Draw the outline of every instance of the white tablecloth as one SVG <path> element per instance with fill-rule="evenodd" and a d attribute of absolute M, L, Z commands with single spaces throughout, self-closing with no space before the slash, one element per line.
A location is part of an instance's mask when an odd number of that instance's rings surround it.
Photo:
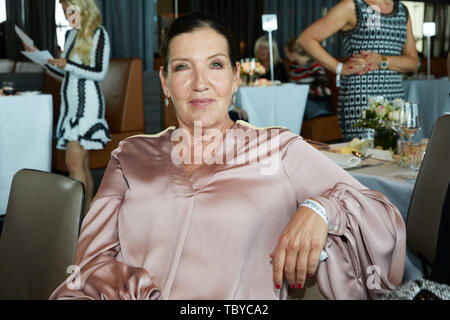
<path fill-rule="evenodd" d="M 450 112 L 450 100 L 449 96 L 450 86 L 450 82 L 446 76 L 445 78 L 425 80 L 407 80 L 403 81 L 403 86 L 405 90 L 405 97 L 407 101 L 414 103 L 418 103 L 421 114 L 422 122 L 422 137 L 429 138 L 435 121 L 441 116 L 447 112 Z"/>
<path fill-rule="evenodd" d="M 16 172 L 25 168 L 51 172 L 51 158 L 52 136 L 53 116 L 52 99 L 51 95 L 37 95 L 35 96 L 22 96 L 6 97 L 0 96 L 0 215 L 6 213 L 6 210 L 12 178 Z"/>
<path fill-rule="evenodd" d="M 289 129 L 296 134 L 300 134 L 309 88 L 309 85 L 298 85 L 289 83 L 280 86 L 266 87 L 240 87 L 237 93 L 237 100 L 236 105 L 240 107 L 246 111 L 249 119 L 249 123 L 257 127 L 262 127 L 281 126 Z"/>

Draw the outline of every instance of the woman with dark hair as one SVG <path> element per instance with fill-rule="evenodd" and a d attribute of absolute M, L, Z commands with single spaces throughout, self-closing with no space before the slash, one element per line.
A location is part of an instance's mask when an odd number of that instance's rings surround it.
<path fill-rule="evenodd" d="M 175 20 L 169 30 L 163 45 L 164 66 L 159 69 L 166 105 L 173 101 L 180 128 L 171 127 L 157 135 L 126 138 L 113 153 L 99 190 L 83 223 L 76 254 L 77 271 L 52 294 L 53 299 L 286 299 L 288 287 L 303 288 L 307 276 L 316 275 L 323 295 L 328 299 L 374 298 L 398 286 L 401 282 L 405 258 L 405 227 L 399 211 L 380 193 L 368 190 L 298 136 L 283 128 L 255 128 L 244 122 L 233 123 L 227 112 L 239 85 L 240 67 L 229 32 L 215 17 L 195 12 Z M 379 266 L 378 285 L 368 288 L 366 284 L 367 268 L 373 265 Z"/>
<path fill-rule="evenodd" d="M 353 125 L 361 118 L 362 113 L 368 106 L 368 96 L 383 96 L 388 100 L 399 98 L 404 99 L 404 90 L 402 84 L 402 73 L 416 71 L 418 60 L 411 20 L 406 6 L 396 0 L 342 0 L 323 17 L 307 28 L 299 37 L 299 43 L 312 57 L 328 69 L 337 74 L 337 84 L 340 78 L 340 85 L 338 105 L 338 115 L 343 135 L 346 140 L 350 140 L 355 137 L 367 138 L 367 129 L 358 128 Z M 339 31 L 343 31 L 345 54 L 350 58 L 344 63 L 340 62 L 325 51 L 320 43 Z"/>

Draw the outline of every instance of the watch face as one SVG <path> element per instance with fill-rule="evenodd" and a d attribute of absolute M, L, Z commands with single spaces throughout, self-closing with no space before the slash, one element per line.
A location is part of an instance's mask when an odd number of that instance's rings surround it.
<path fill-rule="evenodd" d="M 380 63 L 380 67 L 383 69 L 387 69 L 388 65 L 387 61 L 383 61 Z"/>

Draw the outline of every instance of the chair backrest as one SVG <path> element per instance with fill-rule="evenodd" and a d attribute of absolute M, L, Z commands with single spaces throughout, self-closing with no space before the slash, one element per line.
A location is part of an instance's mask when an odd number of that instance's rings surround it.
<path fill-rule="evenodd" d="M 112 132 L 125 132 L 144 131 L 143 83 L 143 64 L 141 59 L 133 58 L 116 58 L 111 60 L 107 76 L 101 83 L 102 91 L 104 95 L 106 104 L 106 112 L 105 117 Z"/>
<path fill-rule="evenodd" d="M 14 72 L 15 62 L 14 60 L 6 59 L 0 59 L 0 73 L 12 73 Z"/>
<path fill-rule="evenodd" d="M 435 259 L 442 209 L 450 179 L 450 115 L 444 115 L 437 120 L 434 126 L 418 176 L 410 203 L 407 219 L 407 244 L 409 249 L 415 254 L 426 259 L 426 261 L 432 265 Z"/>
<path fill-rule="evenodd" d="M 105 78 L 101 83 L 102 92 L 104 94 L 106 107 L 105 112 L 105 118 L 108 124 L 111 133 L 121 133 L 141 131 L 144 132 L 144 122 L 143 89 L 143 64 L 141 59 L 135 58 L 114 58 L 110 60 L 108 72 Z M 52 94 L 53 98 L 54 112 L 54 124 L 56 124 L 59 115 L 60 95 L 61 79 L 53 77 L 48 71 L 45 79 L 43 92 Z"/>
<path fill-rule="evenodd" d="M 61 175 L 25 169 L 18 172 L 13 179 L 3 230 L 0 240 L 0 299 L 48 299 L 50 295 L 67 277 L 67 269 L 74 261 L 84 203 L 84 188 L 82 183 Z"/>
<path fill-rule="evenodd" d="M 17 61 L 15 67 L 15 72 L 18 73 L 44 73 L 45 71 L 45 69 L 41 66 L 32 62 L 24 61 Z"/>

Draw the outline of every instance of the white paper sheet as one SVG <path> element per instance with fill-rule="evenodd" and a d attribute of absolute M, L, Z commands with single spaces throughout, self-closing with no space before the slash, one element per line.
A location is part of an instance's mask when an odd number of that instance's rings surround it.
<path fill-rule="evenodd" d="M 22 51 L 21 53 L 31 60 L 32 61 L 42 66 L 48 63 L 48 59 L 54 59 L 52 55 L 51 55 L 49 51 L 45 50 L 46 51 L 40 51 L 30 52 Z"/>
<path fill-rule="evenodd" d="M 16 25 L 15 26 L 15 30 L 20 39 L 29 47 L 32 48 L 34 47 L 34 41 L 27 35 Z"/>

